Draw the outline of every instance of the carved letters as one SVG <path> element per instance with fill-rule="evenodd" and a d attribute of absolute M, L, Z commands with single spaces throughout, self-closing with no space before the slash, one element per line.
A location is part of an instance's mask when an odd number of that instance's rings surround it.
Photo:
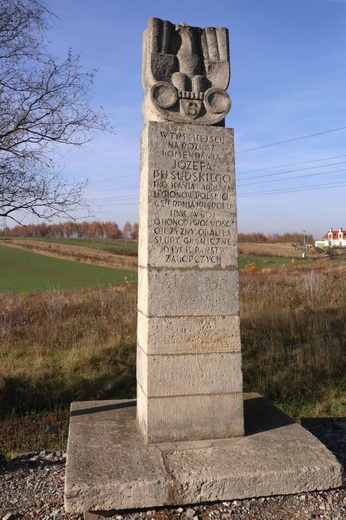
<path fill-rule="evenodd" d="M 217 268 L 236 266 L 236 218 L 234 173 L 231 167 L 233 156 L 232 140 L 234 135 L 230 129 L 213 129 L 188 125 L 172 125 L 172 123 L 150 123 L 151 136 L 159 152 L 151 162 L 151 166 L 148 172 L 149 184 L 149 239 L 150 249 L 149 262 L 151 266 L 190 268 Z"/>

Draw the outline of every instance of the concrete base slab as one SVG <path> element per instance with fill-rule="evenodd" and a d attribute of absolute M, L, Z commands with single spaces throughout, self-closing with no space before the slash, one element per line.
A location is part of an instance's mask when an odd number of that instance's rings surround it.
<path fill-rule="evenodd" d="M 153 444 L 145 445 L 136 421 L 136 401 L 112 401 L 80 402 L 72 403 L 65 485 L 65 511 L 78 513 L 99 512 L 106 516 L 107 511 L 177 505 L 296 493 L 340 487 L 345 484 L 342 467 L 333 454 L 311 434 L 257 394 L 249 394 L 244 398 L 245 437 L 202 441 L 194 441 Z"/>

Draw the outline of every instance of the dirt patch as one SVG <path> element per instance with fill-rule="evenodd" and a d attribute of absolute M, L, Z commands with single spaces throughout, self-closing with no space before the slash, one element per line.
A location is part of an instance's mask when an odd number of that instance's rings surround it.
<path fill-rule="evenodd" d="M 1 244 L 32 251 L 37 253 L 60 258 L 114 268 L 136 270 L 137 268 L 137 258 L 123 255 L 119 255 L 114 251 L 108 252 L 104 250 L 91 248 L 83 246 L 44 242 L 34 240 L 12 239 L 8 239 L 5 241 L 1 241 Z"/>

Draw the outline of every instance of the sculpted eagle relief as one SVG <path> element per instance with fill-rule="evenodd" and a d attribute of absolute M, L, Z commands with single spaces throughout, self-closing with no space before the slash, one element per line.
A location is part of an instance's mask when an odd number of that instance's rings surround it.
<path fill-rule="evenodd" d="M 170 22 L 155 18 L 151 18 L 144 34 L 143 57 L 143 84 L 146 94 L 144 113 L 149 114 L 149 119 L 210 125 L 224 125 L 224 119 L 231 107 L 231 100 L 226 91 L 229 83 L 230 73 L 228 32 L 227 28 L 207 28 L 203 29 L 182 24 L 175 25 Z"/>

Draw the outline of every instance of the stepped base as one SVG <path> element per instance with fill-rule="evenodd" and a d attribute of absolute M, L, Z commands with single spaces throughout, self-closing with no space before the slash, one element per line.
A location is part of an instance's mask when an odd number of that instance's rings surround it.
<path fill-rule="evenodd" d="M 244 395 L 245 437 L 223 439 L 153 444 L 145 445 L 136 421 L 136 400 L 112 401 L 78 402 L 72 404 L 65 486 L 65 506 L 67 512 L 85 513 L 85 518 L 93 518 L 92 511 L 107 517 L 114 511 L 207 502 L 296 493 L 340 487 L 344 484 L 342 467 L 333 454 L 310 433 L 257 394 Z"/>

